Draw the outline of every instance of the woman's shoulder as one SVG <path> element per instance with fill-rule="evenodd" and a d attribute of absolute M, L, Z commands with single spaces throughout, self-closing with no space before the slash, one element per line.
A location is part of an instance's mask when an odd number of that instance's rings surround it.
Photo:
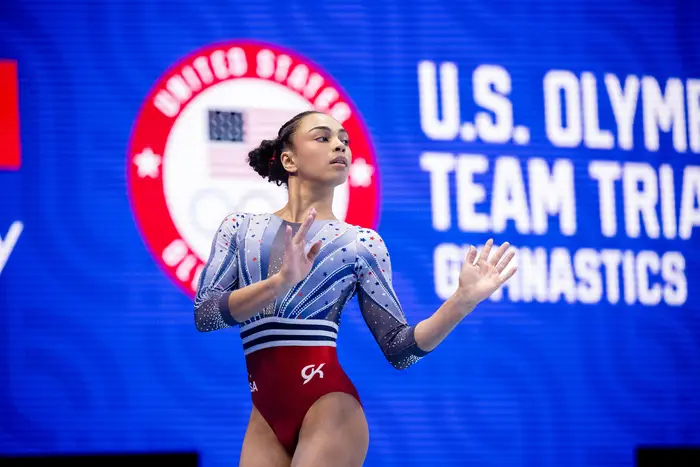
<path fill-rule="evenodd" d="M 222 223 L 229 222 L 236 224 L 241 225 L 246 222 L 252 220 L 260 221 L 261 220 L 268 220 L 275 215 L 271 213 L 259 213 L 244 211 L 234 211 L 227 214 L 223 219 Z"/>
<path fill-rule="evenodd" d="M 219 232 L 225 231 L 231 233 L 235 232 L 242 228 L 246 228 L 253 214 L 248 212 L 233 211 L 225 215 L 225 217 L 219 222 Z"/>
<path fill-rule="evenodd" d="M 377 239 L 381 239 L 379 232 L 375 229 L 364 226 L 358 225 L 348 224 L 354 229 L 358 236 L 358 238 L 368 237 L 372 237 L 372 240 Z"/>
<path fill-rule="evenodd" d="M 355 236 L 354 243 L 358 246 L 357 250 L 358 256 L 378 257 L 379 256 L 388 256 L 387 246 L 381 234 L 375 229 L 359 225 L 347 224 L 352 231 L 354 231 Z"/>

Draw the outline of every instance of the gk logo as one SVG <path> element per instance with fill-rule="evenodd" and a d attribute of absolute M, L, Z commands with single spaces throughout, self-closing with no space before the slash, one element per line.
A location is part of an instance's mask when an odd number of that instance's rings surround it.
<path fill-rule="evenodd" d="M 314 364 L 309 365 L 303 368 L 301 372 L 301 375 L 304 380 L 304 385 L 308 383 L 314 376 L 314 375 L 318 374 L 321 379 L 325 376 L 321 370 L 326 363 L 321 363 L 316 369 Z"/>

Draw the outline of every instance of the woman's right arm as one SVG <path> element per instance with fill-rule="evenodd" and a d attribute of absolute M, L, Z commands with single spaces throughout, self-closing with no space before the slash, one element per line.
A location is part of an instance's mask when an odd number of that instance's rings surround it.
<path fill-rule="evenodd" d="M 317 241 L 306 251 L 306 236 L 317 215 L 316 210 L 312 209 L 294 237 L 290 227 L 286 227 L 284 261 L 279 272 L 259 282 L 237 289 L 238 280 L 237 257 L 237 237 L 240 220 L 246 214 L 231 215 L 224 219 L 217 232 L 213 241 L 209 259 L 201 275 L 195 300 L 195 321 L 197 329 L 203 333 L 237 325 L 253 317 L 280 296 L 286 293 L 309 273 L 314 261 L 320 250 L 321 242 Z"/>
<path fill-rule="evenodd" d="M 238 289 L 237 245 L 236 236 L 241 221 L 235 214 L 227 217 L 221 224 L 214 237 L 209 258 L 201 274 L 194 304 L 195 322 L 198 332 L 208 332 L 234 326 L 249 319 L 258 313 L 290 288 L 278 273 L 262 281 Z"/>

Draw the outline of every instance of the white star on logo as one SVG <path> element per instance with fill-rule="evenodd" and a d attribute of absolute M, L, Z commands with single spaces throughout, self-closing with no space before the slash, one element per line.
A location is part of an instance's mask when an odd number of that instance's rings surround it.
<path fill-rule="evenodd" d="M 142 152 L 136 155 L 133 160 L 134 164 L 138 167 L 138 173 L 139 177 L 143 178 L 147 177 L 156 178 L 159 176 L 159 167 L 161 163 L 161 157 L 153 152 L 151 148 L 145 148 Z"/>
<path fill-rule="evenodd" d="M 375 169 L 362 158 L 358 159 L 354 160 L 349 170 L 350 182 L 351 186 L 358 186 L 365 187 L 370 186 L 373 173 Z"/>

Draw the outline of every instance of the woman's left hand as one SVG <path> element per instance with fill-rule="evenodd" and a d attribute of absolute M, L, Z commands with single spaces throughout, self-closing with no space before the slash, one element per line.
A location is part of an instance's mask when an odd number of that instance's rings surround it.
<path fill-rule="evenodd" d="M 489 297 L 514 275 L 517 269 L 516 265 L 506 270 L 515 254 L 512 250 L 505 254 L 510 245 L 507 241 L 499 247 L 489 259 L 489 255 L 493 245 L 493 240 L 489 239 L 477 257 L 477 251 L 474 245 L 470 247 L 460 273 L 458 289 L 456 293 L 462 301 L 474 306 Z"/>

